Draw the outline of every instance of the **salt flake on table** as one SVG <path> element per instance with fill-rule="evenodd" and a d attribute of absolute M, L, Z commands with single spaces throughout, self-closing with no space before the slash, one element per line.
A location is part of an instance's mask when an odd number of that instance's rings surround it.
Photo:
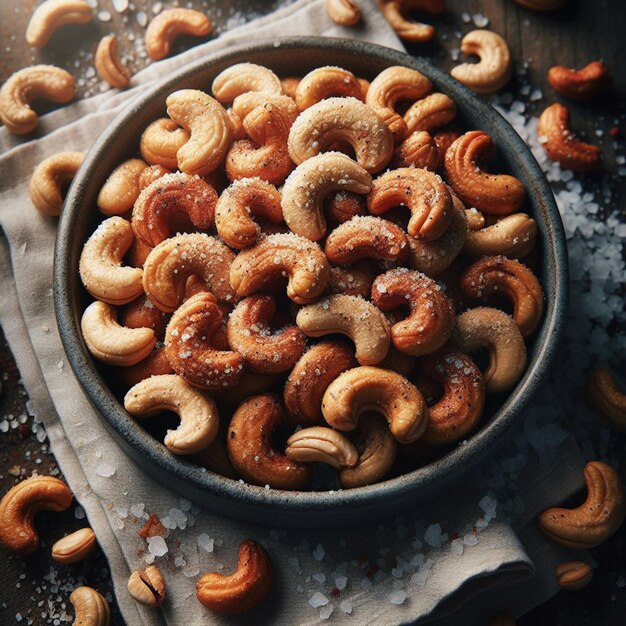
<path fill-rule="evenodd" d="M 448 535 L 442 532 L 441 526 L 437 523 L 438 524 L 431 524 L 427 529 L 424 538 L 425 542 L 432 547 L 439 548 L 448 539 Z"/>
<path fill-rule="evenodd" d="M 327 605 L 329 601 L 323 594 L 319 592 L 315 592 L 309 600 L 309 605 L 314 608 L 318 608 Z"/>
<path fill-rule="evenodd" d="M 485 16 L 479 13 L 475 13 L 472 17 L 474 24 L 479 28 L 485 28 L 489 23 L 489 19 Z"/>
<path fill-rule="evenodd" d="M 401 605 L 406 601 L 407 597 L 407 593 L 403 590 L 396 590 L 391 593 L 389 597 L 390 603 L 396 605 Z"/>
<path fill-rule="evenodd" d="M 333 612 L 335 607 L 331 604 L 329 604 L 320 609 L 319 615 L 321 620 L 328 620 Z"/>
<path fill-rule="evenodd" d="M 104 462 L 99 464 L 96 470 L 97 475 L 101 477 L 108 478 L 115 474 L 115 467 L 108 463 Z"/>
<path fill-rule="evenodd" d="M 338 575 L 340 576 L 335 576 L 334 580 L 335 582 L 335 587 L 340 591 L 346 588 L 347 582 L 348 580 L 346 576 Z"/>
<path fill-rule="evenodd" d="M 115 11 L 119 13 L 123 13 L 128 8 L 129 4 L 129 0 L 112 0 L 112 4 Z"/>
<path fill-rule="evenodd" d="M 168 547 L 163 537 L 159 536 L 147 537 L 148 547 L 148 551 L 156 557 L 164 556 L 168 551 Z"/>
<path fill-rule="evenodd" d="M 459 538 L 455 538 L 451 543 L 450 548 L 452 553 L 456 555 L 460 556 L 463 554 L 464 548 L 463 539 Z"/>
<path fill-rule="evenodd" d="M 325 550 L 322 544 L 318 543 L 315 549 L 313 550 L 312 555 L 315 560 L 319 562 L 321 562 L 324 558 L 325 554 Z"/>
<path fill-rule="evenodd" d="M 349 600 L 345 600 L 340 603 L 340 608 L 343 613 L 348 614 L 352 614 L 353 610 L 352 604 Z"/>
<path fill-rule="evenodd" d="M 478 539 L 475 534 L 471 533 L 466 533 L 463 539 L 463 541 L 464 545 L 471 546 L 478 544 Z"/>
<path fill-rule="evenodd" d="M 201 533 L 197 538 L 196 542 L 199 547 L 204 550 L 208 553 L 212 553 L 214 549 L 214 539 L 210 537 L 205 533 Z"/>

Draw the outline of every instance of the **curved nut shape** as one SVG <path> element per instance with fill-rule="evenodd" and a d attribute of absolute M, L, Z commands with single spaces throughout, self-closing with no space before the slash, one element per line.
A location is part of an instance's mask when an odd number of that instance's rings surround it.
<path fill-rule="evenodd" d="M 113 88 L 123 88 L 129 85 L 131 77 L 130 69 L 122 63 L 119 54 L 117 41 L 117 37 L 113 35 L 109 35 L 102 38 L 96 50 L 94 58 L 94 65 L 99 76 Z"/>
<path fill-rule="evenodd" d="M 107 303 L 97 301 L 88 306 L 83 315 L 81 321 L 81 327 L 84 340 L 91 354 L 99 360 L 111 365 L 126 367 L 138 363 L 150 354 L 156 343 L 155 332 L 150 328 L 127 328 L 118 324 L 116 320 L 116 309 Z"/>
<path fill-rule="evenodd" d="M 439 161 L 437 167 L 437 169 L 443 168 L 445 161 L 445 156 L 449 147 L 453 144 L 455 140 L 459 138 L 461 134 L 455 127 L 445 127 L 433 134 L 433 139 L 437 146 L 439 153 Z"/>
<path fill-rule="evenodd" d="M 163 175 L 143 189 L 135 202 L 132 214 L 132 225 L 135 235 L 145 243 L 153 247 L 169 238 L 177 226 L 189 224 L 199 229 L 207 230 L 213 226 L 215 219 L 215 212 L 218 196 L 214 188 L 199 177 L 181 173 Z"/>
<path fill-rule="evenodd" d="M 180 418 L 180 424 L 176 430 L 168 430 L 163 443 L 172 453 L 182 455 L 193 454 L 209 446 L 215 440 L 219 427 L 219 416 L 217 408 L 211 397 L 189 385 L 182 377 L 174 374 L 151 377 L 132 387 L 124 397 L 124 407 L 132 415 L 138 417 L 148 417 L 167 410 L 177 413 Z"/>
<path fill-rule="evenodd" d="M 584 470 L 584 478 L 587 488 L 587 500 L 576 509 L 552 508 L 548 509 L 541 514 L 538 521 L 543 532 L 552 540 L 567 547 L 578 549 L 590 549 L 608 540 L 621 526 L 626 516 L 626 503 L 619 473 L 611 467 L 598 461 L 586 463 Z"/>
<path fill-rule="evenodd" d="M 91 528 L 82 528 L 70 534 L 55 542 L 51 551 L 52 558 L 57 562 L 64 564 L 70 564 L 78 562 L 87 557 L 93 550 L 97 543 L 96 535 Z"/>
<path fill-rule="evenodd" d="M 255 108 L 269 105 L 274 108 L 278 108 L 285 118 L 289 120 L 289 127 L 298 115 L 298 109 L 294 101 L 291 97 L 284 95 L 272 95 L 257 91 L 250 91 L 237 96 L 234 101 L 231 109 L 233 116 L 237 118 L 242 125 L 243 135 L 244 139 L 247 133 L 243 127 L 243 121 Z M 252 127 L 252 132 L 254 135 L 254 127 Z"/>
<path fill-rule="evenodd" d="M 339 341 L 331 340 L 317 343 L 304 353 L 294 366 L 285 385 L 283 397 L 285 406 L 293 424 L 315 425 L 323 423 L 323 417 L 321 409 L 321 399 L 329 384 L 343 372 L 356 366 L 357 362 L 354 356 L 354 349 L 347 344 Z"/>
<path fill-rule="evenodd" d="M 128 328 L 152 328 L 160 342 L 164 339 L 168 316 L 154 306 L 150 300 L 144 295 L 143 295 L 120 309 L 119 318 L 120 324 Z"/>
<path fill-rule="evenodd" d="M 276 332 L 272 332 L 270 325 L 276 311 L 275 299 L 269 295 L 255 295 L 246 298 L 239 303 L 231 314 L 228 323 L 228 342 L 240 354 L 253 371 L 264 374 L 275 374 L 290 370 L 302 355 L 306 347 L 306 338 L 296 325 L 285 326 Z"/>
<path fill-rule="evenodd" d="M 422 395 L 416 387 L 398 373 L 376 367 L 362 366 L 343 373 L 329 385 L 322 399 L 322 410 L 325 420 L 334 428 L 344 431 L 354 430 L 357 426 L 359 417 L 364 412 L 375 411 L 384 415 L 388 422 L 391 433 L 400 443 L 412 443 L 420 437 L 426 428 L 428 411 Z"/>
<path fill-rule="evenodd" d="M 331 232 L 326 240 L 325 251 L 327 258 L 331 263 L 339 265 L 350 265 L 361 259 L 370 259 L 393 262 L 402 264 L 407 261 L 409 253 L 408 239 L 403 230 L 388 220 L 372 216 L 356 216 L 340 225 Z"/>
<path fill-rule="evenodd" d="M 374 180 L 368 199 L 368 209 L 372 215 L 381 215 L 400 205 L 407 206 L 412 214 L 407 229 L 410 236 L 429 241 L 435 240 L 442 235 L 449 226 L 452 215 L 452 199 L 448 188 L 439 176 L 425 169 L 411 168 L 400 168 L 385 173 Z"/>
<path fill-rule="evenodd" d="M 43 214 L 49 216 L 60 216 L 64 201 L 64 189 L 68 187 L 82 163 L 85 156 L 83 152 L 60 152 L 45 159 L 37 165 L 29 181 L 29 195 L 36 208 Z"/>
<path fill-rule="evenodd" d="M 165 10 L 151 20 L 145 35 L 145 43 L 148 56 L 154 61 L 162 59 L 170 55 L 174 39 L 180 35 L 204 36 L 210 34 L 213 28 L 211 20 L 204 14 L 199 11 L 185 8 L 174 8 Z"/>
<path fill-rule="evenodd" d="M 536 330 L 543 316 L 544 298 L 540 284 L 531 270 L 517 261 L 508 259 L 504 256 L 484 257 L 467 268 L 459 280 L 459 286 L 466 297 L 479 299 L 492 294 L 502 294 L 513 302 L 513 318 L 518 326 L 523 337 L 530 337 Z"/>
<path fill-rule="evenodd" d="M 325 214 L 331 224 L 337 225 L 346 221 L 357 215 L 365 216 L 367 213 L 365 198 L 359 194 L 346 191 L 331 193 L 326 199 L 324 206 Z"/>
<path fill-rule="evenodd" d="M 329 17 L 336 23 L 343 26 L 351 26 L 357 24 L 361 18 L 361 12 L 354 0 L 326 0 L 326 7 Z"/>
<path fill-rule="evenodd" d="M 308 304 L 320 296 L 325 289 L 329 279 L 330 269 L 326 257 L 318 245 L 302 237 L 290 233 L 269 235 L 254 246 L 239 253 L 230 268 L 230 281 L 238 296 L 248 296 L 271 287 L 286 274 L 288 278 L 287 293 L 290 299 L 299 304 Z"/>
<path fill-rule="evenodd" d="M 362 101 L 364 96 L 358 79 L 351 72 L 339 67 L 326 66 L 316 68 L 303 77 L 296 88 L 295 99 L 298 109 L 302 111 L 325 99 L 332 97 L 352 97 Z"/>
<path fill-rule="evenodd" d="M 626 432 L 626 394 L 620 391 L 611 372 L 607 369 L 594 369 L 589 374 L 587 380 L 587 397 L 593 409 L 611 426 L 616 430 Z"/>
<path fill-rule="evenodd" d="M 236 572 L 228 576 L 212 572 L 202 575 L 196 586 L 196 595 L 199 601 L 206 607 L 215 612 L 228 615 L 246 612 L 261 603 L 270 592 L 273 577 L 271 562 L 264 548 L 253 540 L 247 540 L 239 545 L 237 568 Z"/>
<path fill-rule="evenodd" d="M 457 139 L 446 152 L 445 163 L 445 168 L 449 184 L 455 193 L 464 203 L 490 215 L 507 215 L 520 209 L 525 199 L 525 191 L 521 182 L 515 177 L 504 174 L 491 174 L 481 169 L 481 162 L 493 152 L 494 146 L 491 137 L 482 131 L 475 130 L 466 133 Z"/>
<path fill-rule="evenodd" d="M 297 87 L 302 77 L 292 76 L 289 77 L 281 78 L 280 82 L 283 94 L 295 100 L 295 95 Z"/>
<path fill-rule="evenodd" d="M 435 130 L 452 121 L 456 116 L 456 106 L 453 100 L 445 94 L 435 92 L 417 101 L 412 105 L 408 109 L 404 116 L 409 134 L 418 131 L 423 131 L 431 133 Z"/>
<path fill-rule="evenodd" d="M 140 151 L 143 158 L 152 165 L 159 165 L 169 170 L 174 170 L 178 169 L 177 152 L 186 144 L 190 137 L 189 132 L 170 119 L 166 118 L 162 118 L 154 121 L 144 130 L 140 140 Z"/>
<path fill-rule="evenodd" d="M 327 464 L 336 469 L 354 466 L 358 459 L 358 452 L 349 439 L 337 431 L 326 427 L 315 426 L 305 428 L 293 434 L 287 441 L 286 456 L 295 461 L 302 462 L 319 462 Z"/>
<path fill-rule="evenodd" d="M 224 159 L 232 138 L 231 124 L 227 112 L 216 100 L 199 90 L 183 89 L 170 94 L 166 100 L 167 112 L 171 119 L 190 133 L 190 138 L 177 152 L 177 160 L 178 168 L 185 173 L 203 175 L 213 172 Z"/>
<path fill-rule="evenodd" d="M 35 9 L 29 21 L 26 31 L 26 40 L 29 46 L 36 48 L 41 48 L 45 46 L 55 31 L 62 26 L 68 24 L 86 24 L 92 20 L 92 9 L 84 0 L 46 0 Z"/>
<path fill-rule="evenodd" d="M 509 48 L 505 40 L 499 34 L 486 30 L 475 30 L 466 34 L 462 39 L 460 49 L 461 53 L 468 55 L 476 55 L 480 59 L 478 63 L 464 63 L 453 68 L 450 73 L 457 80 L 478 93 L 491 93 L 499 90 L 508 82 L 512 74 L 513 66 Z"/>
<path fill-rule="evenodd" d="M 132 208 L 140 192 L 140 184 L 141 176 L 148 166 L 143 160 L 134 158 L 124 162 L 114 169 L 105 182 L 98 195 L 97 205 L 101 213 L 108 216 L 121 215 Z"/>
<path fill-rule="evenodd" d="M 570 561 L 559 564 L 556 569 L 556 576 L 560 587 L 569 591 L 573 591 L 578 590 L 586 586 L 593 579 L 593 568 L 588 564 L 581 561 Z"/>
<path fill-rule="evenodd" d="M 211 293 L 221 302 L 233 302 L 236 298 L 228 276 L 235 257 L 231 250 L 217 239 L 202 233 L 193 233 L 174 236 L 163 241 L 150 252 L 144 264 L 143 285 L 145 293 L 160 310 L 167 312 L 174 311 L 183 299 L 187 280 L 192 275 L 200 276 Z"/>
<path fill-rule="evenodd" d="M 355 152 L 357 162 L 368 172 L 373 173 L 383 168 L 390 161 L 393 151 L 393 138 L 386 125 L 372 109 L 355 98 L 329 98 L 312 106 L 300 114 L 291 127 L 288 143 L 290 156 L 295 163 L 299 164 L 321 152 L 327 150 L 334 142 L 345 141 L 351 145 Z"/>
<path fill-rule="evenodd" d="M 215 334 L 221 329 L 223 314 L 211 293 L 198 293 L 189 298 L 173 313 L 166 330 L 165 341 L 165 350 L 168 361 L 176 373 L 193 386 L 212 391 L 217 391 L 235 386 L 241 377 L 243 368 L 243 358 L 238 352 L 219 350 L 213 344 Z"/>
<path fill-rule="evenodd" d="M 593 61 L 581 69 L 577 70 L 572 69 L 561 66 L 553 66 L 548 73 L 548 80 L 551 85 L 556 91 L 569 98 L 576 100 L 587 100 L 607 90 L 611 82 L 611 78 L 605 65 L 600 61 Z"/>
<path fill-rule="evenodd" d="M 360 194 L 367 194 L 370 190 L 373 180 L 367 171 L 347 156 L 338 152 L 328 152 L 313 157 L 305 161 L 296 168 L 286 180 L 282 193 L 282 208 L 284 219 L 291 231 L 314 241 L 322 239 L 326 232 L 326 223 L 324 215 L 324 200 L 331 192 L 342 190 Z"/>
<path fill-rule="evenodd" d="M 512 258 L 521 258 L 526 256 L 535 246 L 537 235 L 537 225 L 534 219 L 524 213 L 516 213 L 505 217 L 494 224 L 469 233 L 463 248 L 463 253 L 468 256 L 474 257 L 502 255 Z"/>
<path fill-rule="evenodd" d="M 159 178 L 167 174 L 173 173 L 172 171 L 167 169 L 161 165 L 150 165 L 139 175 L 138 184 L 140 192 L 150 184 Z"/>
<path fill-rule="evenodd" d="M 436 351 L 447 342 L 453 331 L 455 318 L 453 305 L 437 283 L 423 274 L 403 268 L 398 268 L 379 275 L 372 286 L 372 303 L 382 311 L 388 311 L 408 305 L 410 312 L 407 318 L 391 325 L 391 340 L 396 349 L 406 354 L 420 356 Z"/>
<path fill-rule="evenodd" d="M 468 224 L 469 231 L 474 232 L 478 231 L 486 227 L 486 220 L 483 214 L 474 208 L 466 209 L 465 212 Z M 503 220 L 507 218 L 503 218 Z"/>
<path fill-rule="evenodd" d="M 429 407 L 428 425 L 421 439 L 428 446 L 447 446 L 462 439 L 476 427 L 482 415 L 485 399 L 485 388 L 480 370 L 467 355 L 456 351 L 446 351 L 430 355 L 420 360 L 420 371 L 423 375 L 440 383 L 443 389 L 443 395 L 435 404 Z"/>
<path fill-rule="evenodd" d="M 481 348 L 486 348 L 489 353 L 489 364 L 483 373 L 483 378 L 487 392 L 496 394 L 505 392 L 512 388 L 522 377 L 526 368 L 527 356 L 523 338 L 517 326 L 511 317 L 500 310 L 487 307 L 479 307 L 466 311 L 457 317 L 455 330 L 453 334 L 451 344 L 462 352 L 468 353 Z"/>
<path fill-rule="evenodd" d="M 275 224 L 280 224 L 283 220 L 281 205 L 281 195 L 275 187 L 269 183 L 258 178 L 244 178 L 234 182 L 222 192 L 215 207 L 215 221 L 218 233 L 228 246 L 238 249 L 246 248 L 255 244 L 261 236 L 262 227 L 252 219 L 251 214 Z"/>
<path fill-rule="evenodd" d="M 151 606 L 158 606 L 164 601 L 166 594 L 165 582 L 159 569 L 155 565 L 151 565 L 144 570 L 140 570 L 133 572 L 129 578 L 127 585 L 127 589 L 130 596 L 138 602 L 144 605 Z"/>
<path fill-rule="evenodd" d="M 175 374 L 165 353 L 165 348 L 157 345 L 147 357 L 135 365 L 123 368 L 117 372 L 123 384 L 127 389 L 150 377 L 155 376 L 169 374 Z"/>
<path fill-rule="evenodd" d="M 338 294 L 302 308 L 296 316 L 296 323 L 305 334 L 314 337 L 318 337 L 338 333 L 350 337 L 356 346 L 356 359 L 362 365 L 374 365 L 383 360 L 389 351 L 390 343 L 390 330 L 388 321 L 381 311 L 368 301 L 358 297 Z"/>
<path fill-rule="evenodd" d="M 412 133 L 396 148 L 392 162 L 395 167 L 411 167 L 427 169 L 433 172 L 439 167 L 440 159 L 439 149 L 435 141 L 431 135 L 425 131 L 416 131 Z"/>
<path fill-rule="evenodd" d="M 88 292 L 95 298 L 114 305 L 119 305 L 128 303 L 140 296 L 143 292 L 142 277 L 142 269 L 128 266 L 122 266 L 122 261 L 133 240 L 133 234 L 131 224 L 119 216 L 114 216 L 103 221 L 85 244 L 81 253 L 79 267 L 81 279 Z"/>
<path fill-rule="evenodd" d="M 253 484 L 263 486 L 267 484 L 276 489 L 295 490 L 306 489 L 311 481 L 312 471 L 310 466 L 294 461 L 272 448 L 272 432 L 280 424 L 285 422 L 286 418 L 283 408 L 273 395 L 263 394 L 246 399 L 237 409 L 231 420 L 227 440 L 229 456 L 234 467 L 247 481 Z"/>
<path fill-rule="evenodd" d="M 403 66 L 392 66 L 379 73 L 371 83 L 367 92 L 366 104 L 375 110 L 388 126 L 396 142 L 402 141 L 408 134 L 408 128 L 403 116 L 396 112 L 396 106 L 399 101 L 406 100 L 416 101 L 425 97 L 432 90 L 432 82 L 420 72 Z"/>
<path fill-rule="evenodd" d="M 64 482 L 57 478 L 49 476 L 35 476 L 22 481 L 10 489 L 2 498 L 0 502 L 0 545 L 12 552 L 22 555 L 34 552 L 39 546 L 39 537 L 34 526 L 34 517 L 39 511 L 46 510 L 57 512 L 64 511 L 71 505 L 73 497 L 71 492 Z"/>
<path fill-rule="evenodd" d="M 263 66 L 251 63 L 238 63 L 224 70 L 214 79 L 212 86 L 213 96 L 221 103 L 233 102 L 239 95 L 249 92 L 258 92 L 272 96 L 280 96 L 283 92 L 280 79 L 270 70 Z"/>
<path fill-rule="evenodd" d="M 331 272 L 328 287 L 328 293 L 342 294 L 354 296 L 360 296 L 366 299 L 370 296 L 372 285 L 379 271 L 371 261 L 364 260 L 356 263 L 350 267 L 346 268 L 340 267 L 331 267 Z"/>
<path fill-rule="evenodd" d="M 551 160 L 558 162 L 562 167 L 577 172 L 584 172 L 596 170 L 601 166 L 601 152 L 599 147 L 579 140 L 572 133 L 569 126 L 569 110 L 564 106 L 558 103 L 554 103 L 546 108 L 540 116 L 537 131 L 542 145 Z"/>
<path fill-rule="evenodd" d="M 86 586 L 82 586 L 77 588 L 70 594 L 69 599 L 74 608 L 75 616 L 73 626 L 110 626 L 110 608 L 108 603 L 104 597 L 93 588 Z"/>
<path fill-rule="evenodd" d="M 342 469 L 339 473 L 339 479 L 343 488 L 353 488 L 380 482 L 390 471 L 395 461 L 397 448 L 396 441 L 385 422 L 376 413 L 365 413 L 359 417 L 359 426 L 356 432 L 356 438 L 355 445 L 359 454 L 357 462 L 353 467 Z"/>
<path fill-rule="evenodd" d="M 423 43 L 429 41 L 434 37 L 435 29 L 430 25 L 418 22 L 411 21 L 405 17 L 405 13 L 412 10 L 422 10 L 432 13 L 438 13 L 442 11 L 444 7 L 444 0 L 377 0 L 378 5 L 385 18 L 396 33 L 402 40 Z"/>
<path fill-rule="evenodd" d="M 37 65 L 25 68 L 12 74 L 0 89 L 0 120 L 11 133 L 19 135 L 30 133 L 38 126 L 38 115 L 30 106 L 31 102 L 40 98 L 44 98 L 59 103 L 67 103 L 75 97 L 75 80 L 66 70 L 50 65 Z"/>

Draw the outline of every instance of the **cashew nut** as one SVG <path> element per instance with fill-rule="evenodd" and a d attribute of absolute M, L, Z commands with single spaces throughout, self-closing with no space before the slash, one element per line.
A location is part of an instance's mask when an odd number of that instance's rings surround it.
<path fill-rule="evenodd" d="M 59 563 L 68 564 L 79 562 L 88 556 L 93 550 L 97 543 L 96 535 L 91 528 L 82 528 L 70 534 L 55 542 L 51 551 L 52 558 Z"/>
<path fill-rule="evenodd" d="M 185 144 L 189 140 L 190 136 L 189 132 L 170 119 L 166 118 L 161 118 L 151 123 L 144 131 L 140 140 L 140 151 L 143 158 L 149 163 L 153 165 L 160 165 L 169 170 L 176 170 L 178 166 L 177 153 Z"/>
<path fill-rule="evenodd" d="M 62 26 L 68 24 L 86 24 L 92 20 L 92 9 L 84 0 L 46 0 L 35 9 L 29 21 L 26 31 L 26 40 L 29 46 L 36 48 L 41 48 L 45 46 L 55 31 Z"/>
<path fill-rule="evenodd" d="M 459 138 L 461 134 L 455 127 L 444 127 L 433 134 L 433 139 L 437 146 L 439 153 L 439 163 L 438 161 L 437 169 L 443 168 L 445 161 L 445 156 L 449 147 L 453 144 L 455 140 Z"/>
<path fill-rule="evenodd" d="M 332 97 L 352 97 L 362 101 L 363 95 L 361 86 L 357 78 L 351 72 L 339 67 L 326 66 L 316 68 L 303 77 L 296 88 L 295 99 L 298 109 L 302 111 L 325 99 Z"/>
<path fill-rule="evenodd" d="M 433 172 L 439 167 L 440 159 L 439 149 L 433 137 L 425 131 L 415 131 L 402 141 L 399 146 L 395 149 L 392 163 L 394 167 L 411 167 L 427 169 Z"/>
<path fill-rule="evenodd" d="M 593 409 L 611 426 L 616 430 L 626 432 L 626 394 L 619 389 L 611 372 L 607 369 L 602 368 L 592 370 L 589 374 L 587 380 L 587 397 Z"/>
<path fill-rule="evenodd" d="M 571 561 L 559 564 L 556 569 L 556 576 L 560 587 L 569 591 L 579 590 L 588 584 L 593 579 L 593 568 L 588 564 L 581 561 Z"/>
<path fill-rule="evenodd" d="M 280 82 L 283 94 L 295 100 L 295 95 L 297 87 L 301 79 L 300 77 L 291 76 L 291 77 L 280 78 Z"/>
<path fill-rule="evenodd" d="M 366 260 L 356 262 L 353 266 L 347 268 L 341 267 L 331 267 L 330 277 L 327 290 L 329 293 L 344 294 L 354 296 L 360 296 L 366 299 L 370 296 L 371 288 L 375 278 L 380 273 L 373 262 Z"/>
<path fill-rule="evenodd" d="M 73 626 L 110 626 L 110 608 L 108 603 L 104 597 L 93 588 L 86 586 L 82 586 L 75 589 L 70 595 L 69 599 L 74 608 L 75 616 Z"/>
<path fill-rule="evenodd" d="M 127 589 L 130 596 L 138 602 L 148 606 L 158 606 L 164 601 L 166 594 L 165 582 L 159 569 L 155 565 L 151 565 L 144 570 L 140 570 L 133 572 L 129 578 L 127 585 Z"/>
<path fill-rule="evenodd" d="M 133 158 L 125 161 L 113 170 L 98 193 L 97 205 L 102 214 L 109 216 L 122 215 L 132 208 L 140 192 L 140 183 L 142 174 L 148 166 L 142 159 Z"/>
<path fill-rule="evenodd" d="M 431 133 L 435 130 L 452 121 L 456 116 L 456 106 L 453 100 L 443 93 L 435 92 L 420 99 L 410 106 L 404 116 L 407 127 L 408 133 L 413 133 L 417 131 L 423 131 Z"/>
<path fill-rule="evenodd" d="M 283 92 L 280 79 L 269 69 L 263 66 L 251 63 L 238 63 L 224 70 L 214 79 L 212 86 L 213 96 L 221 103 L 233 102 L 237 96 L 249 92 L 258 92 L 273 96 L 280 96 Z"/>
<path fill-rule="evenodd" d="M 170 55 L 174 39 L 180 35 L 204 36 L 210 34 L 213 29 L 212 21 L 204 14 L 199 11 L 185 8 L 172 8 L 163 11 L 151 20 L 146 31 L 145 38 L 146 49 L 150 58 L 155 61 L 162 59 Z"/>
<path fill-rule="evenodd" d="M 139 174 L 138 182 L 139 192 L 146 188 L 150 184 L 159 178 L 167 174 L 173 173 L 172 171 L 167 169 L 161 165 L 149 165 Z M 208 175 L 203 178 L 207 179 L 209 175 Z"/>
<path fill-rule="evenodd" d="M 357 463 L 359 454 L 349 439 L 339 432 L 326 427 L 312 426 L 301 430 L 293 434 L 287 441 L 286 456 L 297 462 L 319 462 L 327 464 L 337 469 L 352 467 Z"/>
<path fill-rule="evenodd" d="M 94 56 L 94 65 L 97 72 L 101 79 L 107 82 L 111 87 L 118 88 L 123 88 L 128 86 L 132 75 L 130 70 L 121 60 L 119 55 L 117 39 L 116 35 L 107 35 L 101 39 Z"/>
<path fill-rule="evenodd" d="M 524 213 L 515 213 L 499 220 L 494 224 L 468 233 L 463 250 L 463 254 L 472 257 L 503 255 L 512 258 L 521 258 L 526 256 L 535 246 L 537 235 L 537 225 L 534 219 Z"/>
<path fill-rule="evenodd" d="M 351 26 L 357 24 L 361 18 L 361 13 L 358 6 L 354 0 L 326 0 L 326 7 L 329 17 L 336 23 L 343 26 Z"/>
<path fill-rule="evenodd" d="M 443 11 L 445 5 L 443 0 L 377 0 L 378 5 L 385 18 L 389 23 L 399 37 L 404 40 L 422 43 L 429 41 L 434 37 L 435 30 L 432 26 L 424 23 L 410 21 L 404 16 L 407 12 L 415 10 L 420 10 L 435 14 Z"/>
<path fill-rule="evenodd" d="M 600 61 L 594 61 L 579 70 L 570 69 L 562 66 L 555 66 L 551 68 L 548 73 L 548 81 L 556 91 L 569 98 L 576 100 L 587 100 L 607 90 L 611 82 L 611 78 L 605 65 Z"/>

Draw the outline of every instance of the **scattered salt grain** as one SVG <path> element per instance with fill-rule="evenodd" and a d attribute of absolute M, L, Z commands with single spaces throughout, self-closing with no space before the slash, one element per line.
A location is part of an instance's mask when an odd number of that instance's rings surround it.
<path fill-rule="evenodd" d="M 617 578 L 616 583 L 617 587 L 621 589 L 622 588 L 626 587 L 626 580 L 624 576 L 624 575 L 619 574 L 621 575 Z"/>
<path fill-rule="evenodd" d="M 149 552 L 156 557 L 160 557 L 164 555 L 168 552 L 168 548 L 166 543 L 163 537 L 159 536 L 147 537 L 148 549 Z"/>
<path fill-rule="evenodd" d="M 198 547 L 204 550 L 208 553 L 212 553 L 214 549 L 214 539 L 210 537 L 205 533 L 201 533 L 197 538 L 196 542 L 197 542 Z"/>
<path fill-rule="evenodd" d="M 319 562 L 320 562 L 324 559 L 325 551 L 324 546 L 323 548 L 322 544 L 318 543 L 315 549 L 313 550 L 312 555 L 315 560 Z"/>
<path fill-rule="evenodd" d="M 403 590 L 396 590 L 391 593 L 389 597 L 390 603 L 396 605 L 402 605 L 406 601 L 407 597 L 407 593 Z"/>
<path fill-rule="evenodd" d="M 322 584 L 326 581 L 326 577 L 325 574 L 321 573 L 317 573 L 313 575 L 313 579 L 319 583 Z"/>
<path fill-rule="evenodd" d="M 129 0 L 112 0 L 112 4 L 115 11 L 119 13 L 122 13 L 128 9 L 129 4 Z"/>
<path fill-rule="evenodd" d="M 97 16 L 99 20 L 103 22 L 107 22 L 111 21 L 111 17 L 112 17 L 110 12 L 106 10 L 103 10 L 98 12 Z"/>
<path fill-rule="evenodd" d="M 450 548 L 452 553 L 456 555 L 460 556 L 463 554 L 464 548 L 463 540 L 460 538 L 455 538 L 451 543 Z"/>
<path fill-rule="evenodd" d="M 489 19 L 485 16 L 479 13 L 477 13 L 472 16 L 472 19 L 475 25 L 479 28 L 485 28 L 489 23 Z"/>
<path fill-rule="evenodd" d="M 136 15 L 136 20 L 138 24 L 142 27 L 146 26 L 148 21 L 147 14 L 143 11 L 138 11 Z"/>
<path fill-rule="evenodd" d="M 347 580 L 348 580 L 346 576 L 339 575 L 334 578 L 335 583 L 335 587 L 340 591 L 345 589 L 347 584 Z"/>
<path fill-rule="evenodd" d="M 328 620 L 333 612 L 335 607 L 331 604 L 329 604 L 320 609 L 319 616 L 321 620 Z"/>
<path fill-rule="evenodd" d="M 425 542 L 432 547 L 439 548 L 448 539 L 448 535 L 442 532 L 441 526 L 437 523 L 438 524 L 431 524 L 427 529 L 424 538 Z"/>
<path fill-rule="evenodd" d="M 471 546 L 475 545 L 478 543 L 478 539 L 476 535 L 472 533 L 466 533 L 463 539 L 463 541 L 464 545 Z"/>
<path fill-rule="evenodd" d="M 353 608 L 351 603 L 349 600 L 345 600 L 340 603 L 340 608 L 343 613 L 348 614 L 352 614 Z"/>
<path fill-rule="evenodd" d="M 80 520 L 85 518 L 85 512 L 82 506 L 77 506 L 75 509 L 74 514 L 75 518 Z"/>
<path fill-rule="evenodd" d="M 465 12 L 464 11 L 461 15 L 461 18 L 464 23 L 470 23 L 472 18 L 471 17 L 469 13 Z"/>
<path fill-rule="evenodd" d="M 329 601 L 323 594 L 319 592 L 315 592 L 309 600 L 309 605 L 314 608 L 318 608 L 327 605 Z"/>
<path fill-rule="evenodd" d="M 109 478 L 115 474 L 115 467 L 108 463 L 104 462 L 99 464 L 96 470 L 96 474 L 101 477 L 105 478 Z"/>

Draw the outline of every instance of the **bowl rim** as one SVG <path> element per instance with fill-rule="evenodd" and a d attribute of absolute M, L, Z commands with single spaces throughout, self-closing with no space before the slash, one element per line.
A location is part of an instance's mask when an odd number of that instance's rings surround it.
<path fill-rule="evenodd" d="M 65 352 L 75 374 L 90 401 L 107 426 L 141 454 L 150 465 L 159 467 L 177 481 L 192 482 L 191 489 L 250 507 L 271 508 L 274 514 L 282 510 L 315 513 L 325 509 L 374 507 L 393 501 L 413 502 L 430 496 L 442 486 L 451 484 L 462 467 L 467 470 L 482 461 L 501 443 L 539 388 L 548 372 L 563 334 L 567 311 L 568 271 L 564 230 L 554 198 L 544 174 L 527 145 L 501 114 L 466 88 L 424 60 L 384 46 L 352 39 L 308 37 L 273 38 L 229 47 L 181 67 L 165 79 L 157 82 L 130 100 L 92 145 L 69 190 L 59 224 L 54 255 L 54 299 L 57 322 Z M 70 248 L 73 236 L 72 225 L 81 213 L 81 197 L 91 175 L 97 168 L 97 156 L 109 147 L 127 119 L 137 115 L 143 106 L 167 88 L 190 78 L 218 61 L 241 60 L 242 54 L 251 55 L 277 46 L 283 50 L 324 48 L 378 57 L 391 64 L 408 66 L 423 72 L 444 92 L 470 102 L 480 115 L 491 118 L 516 154 L 514 159 L 529 171 L 536 185 L 534 199 L 541 199 L 548 221 L 547 233 L 541 226 L 540 234 L 544 239 L 543 255 L 551 254 L 554 265 L 550 288 L 553 295 L 548 301 L 534 354 L 522 379 L 486 425 L 440 459 L 403 475 L 371 485 L 347 490 L 292 492 L 255 486 L 206 471 L 172 454 L 129 416 L 104 381 L 84 343 L 70 294 L 74 268 L 70 267 Z M 339 514 L 336 525 L 343 523 Z M 235 509 L 231 514 L 242 517 Z"/>

